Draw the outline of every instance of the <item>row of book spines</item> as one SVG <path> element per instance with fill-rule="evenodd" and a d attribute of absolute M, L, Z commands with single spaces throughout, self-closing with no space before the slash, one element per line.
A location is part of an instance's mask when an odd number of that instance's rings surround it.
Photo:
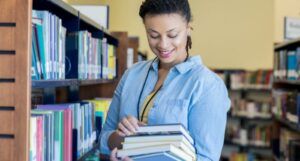
<path fill-rule="evenodd" d="M 84 104 L 54 105 L 39 105 L 37 110 L 32 110 L 31 127 L 31 134 L 32 134 L 30 139 L 31 143 L 30 159 L 33 160 L 43 157 L 49 160 L 60 160 L 64 157 L 66 161 L 70 159 L 72 155 L 71 150 L 73 145 L 77 145 L 76 157 L 79 157 L 91 149 L 93 144 L 96 139 L 97 135 L 95 129 L 95 120 L 99 120 L 97 118 L 105 116 L 106 111 L 107 107 L 100 107 L 98 106 L 96 110 L 93 108 L 92 103 L 84 103 Z M 76 132 L 77 138 L 73 138 L 73 143 L 78 142 L 75 144 L 72 143 L 72 132 Z M 51 139 L 51 137 L 53 141 L 44 142 L 43 140 Z M 35 120 L 39 121 L 38 126 L 37 125 Z M 42 149 L 47 149 L 47 151 L 42 151 Z M 48 137 L 44 139 L 41 136 Z"/>
<path fill-rule="evenodd" d="M 280 141 L 279 145 L 280 155 L 279 153 L 280 157 L 278 157 L 282 160 L 296 161 L 297 155 L 296 155 L 298 152 L 297 148 L 299 148 L 300 146 L 300 134 L 296 132 L 288 130 L 284 128 L 283 127 L 280 131 Z"/>
<path fill-rule="evenodd" d="M 265 146 L 269 146 L 270 145 L 271 137 L 271 127 L 269 126 L 253 126 L 246 129 L 242 129 L 237 131 L 228 131 L 226 135 L 229 136 L 233 136 L 233 138 L 227 138 L 230 140 L 238 140 L 242 142 L 244 142 L 250 145 L 255 145 L 257 144 L 255 143 L 260 143 L 256 145 Z M 233 133 L 235 134 L 230 134 Z M 244 135 L 246 136 L 241 136 Z M 241 140 L 242 139 L 244 140 Z"/>
<path fill-rule="evenodd" d="M 246 115 L 257 114 L 258 116 L 262 114 L 271 114 L 271 109 L 272 103 L 270 102 L 265 102 L 251 101 L 244 99 L 239 99 L 241 98 L 235 99 L 232 98 L 231 100 L 232 104 L 231 109 L 231 113 L 236 115 L 241 114 L 244 112 L 247 112 Z"/>
<path fill-rule="evenodd" d="M 261 141 L 265 145 L 270 145 L 271 137 L 271 127 L 269 126 L 264 126 L 262 127 L 258 126 L 254 126 L 256 127 L 249 128 L 249 135 L 250 133 L 249 138 L 251 139 L 248 139 L 253 141 L 253 142 L 257 141 Z"/>
<path fill-rule="evenodd" d="M 294 50 L 284 50 L 276 51 L 274 57 L 274 77 L 277 79 L 297 80 L 300 78 L 300 48 L 298 48 Z"/>
<path fill-rule="evenodd" d="M 264 71 L 260 70 L 260 71 L 253 72 L 237 73 L 231 74 L 230 77 L 231 82 L 234 83 L 236 79 L 239 80 L 243 80 L 243 83 L 246 84 L 270 84 L 270 82 L 272 75 L 272 71 Z"/>
<path fill-rule="evenodd" d="M 43 79 L 65 79 L 65 49 L 66 29 L 62 25 L 62 21 L 56 16 L 48 12 L 44 11 L 33 11 L 32 18 L 32 60 L 32 79 L 36 80 Z"/>
<path fill-rule="evenodd" d="M 107 79 L 113 79 L 116 75 L 116 50 L 114 46 L 107 43 L 107 39 L 105 38 L 101 39 L 95 38 L 94 39 L 88 31 L 78 31 L 80 32 L 69 33 L 67 37 L 67 56 L 69 57 L 74 56 L 74 49 L 77 49 L 78 55 L 78 74 L 80 79 L 96 79 L 100 78 Z"/>
<path fill-rule="evenodd" d="M 273 73 L 272 70 L 259 70 L 257 71 L 251 71 L 233 72 L 218 72 L 217 70 L 217 74 L 219 74 L 227 84 L 231 84 L 233 86 L 237 83 L 244 85 L 242 86 L 250 87 L 254 85 L 269 85 L 271 82 Z M 227 82 L 228 81 L 230 82 Z"/>
<path fill-rule="evenodd" d="M 230 156 L 229 160 L 232 161 L 260 161 L 260 159 L 256 159 L 258 158 L 252 153 L 242 153 L 234 152 L 230 154 Z M 273 159 L 267 158 L 262 158 L 261 161 L 267 160 L 271 160 Z M 260 157 L 261 159 L 261 156 Z"/>
<path fill-rule="evenodd" d="M 60 112 L 49 114 L 49 112 L 43 111 L 34 111 L 30 119 L 31 123 L 30 133 L 30 160 L 35 160 L 39 161 L 46 160 L 72 160 L 71 153 L 71 146 L 70 140 L 72 139 L 70 135 L 70 122 L 69 111 L 67 115 L 67 113 Z"/>
<path fill-rule="evenodd" d="M 274 105 L 272 109 L 272 113 L 276 116 L 283 119 L 288 120 L 295 123 L 300 123 L 300 93 L 294 90 L 292 91 L 279 90 L 275 90 L 272 94 L 274 101 Z"/>
<path fill-rule="evenodd" d="M 62 25 L 62 20 L 56 16 L 47 11 L 38 11 L 34 10 L 32 16 L 33 20 L 32 53 L 33 57 L 32 68 L 32 79 L 35 80 L 43 79 L 52 80 L 68 78 L 71 68 L 77 68 L 79 77 L 79 79 L 97 79 L 101 78 L 106 79 L 113 79 L 116 75 L 116 51 L 114 46 L 107 43 L 106 37 L 102 40 L 94 37 L 92 42 L 87 40 L 93 39 L 88 31 L 77 31 L 81 37 L 77 37 L 73 40 L 79 40 L 74 42 L 67 42 L 71 39 L 66 38 L 66 29 Z M 79 60 L 74 62 L 70 61 L 73 57 L 78 55 Z M 82 37 L 82 33 L 88 33 L 89 39 Z M 70 54 L 66 59 L 66 47 Z M 99 41 L 99 44 L 94 42 Z M 68 36 L 72 34 L 68 34 Z"/>

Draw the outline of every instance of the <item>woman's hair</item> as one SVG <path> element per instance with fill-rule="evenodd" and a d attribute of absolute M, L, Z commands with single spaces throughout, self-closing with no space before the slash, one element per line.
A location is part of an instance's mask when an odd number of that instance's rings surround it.
<path fill-rule="evenodd" d="M 188 23 L 191 22 L 192 19 L 190 7 L 188 0 L 145 0 L 140 7 L 139 15 L 144 21 L 146 15 L 151 15 L 168 14 L 177 13 L 181 15 Z M 189 37 L 188 35 L 186 49 L 188 53 L 189 48 L 190 49 L 191 49 L 192 43 L 190 35 Z"/>

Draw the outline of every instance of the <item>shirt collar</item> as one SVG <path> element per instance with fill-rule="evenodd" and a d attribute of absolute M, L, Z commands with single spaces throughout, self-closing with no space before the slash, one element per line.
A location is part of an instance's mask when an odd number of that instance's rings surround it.
<path fill-rule="evenodd" d="M 188 61 L 183 62 L 178 64 L 173 67 L 174 68 L 181 74 L 183 74 L 190 70 L 191 69 L 195 66 L 198 65 L 202 65 L 202 61 L 200 56 L 198 55 L 196 56 L 191 56 L 186 60 Z M 157 58 L 151 61 L 153 62 L 152 65 L 152 69 L 157 72 L 158 72 L 158 65 L 159 61 Z"/>

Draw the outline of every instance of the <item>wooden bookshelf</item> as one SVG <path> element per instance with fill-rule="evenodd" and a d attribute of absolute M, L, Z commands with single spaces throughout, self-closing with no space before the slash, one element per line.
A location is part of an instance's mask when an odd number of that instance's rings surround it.
<path fill-rule="evenodd" d="M 115 79 L 98 79 L 86 80 L 70 79 L 67 79 L 63 80 L 33 80 L 32 83 L 32 88 L 51 88 L 60 87 L 77 86 L 82 86 L 93 85 L 102 84 L 113 83 L 117 80 Z"/>
<path fill-rule="evenodd" d="M 282 119 L 275 117 L 274 116 L 275 121 L 279 122 L 281 125 L 282 126 L 283 126 L 293 131 L 300 133 L 300 126 L 298 124 L 290 122 L 290 121 Z"/>
<path fill-rule="evenodd" d="M 0 125 L 0 160 L 14 160 L 18 161 L 25 160 L 29 157 L 29 132 L 30 100 L 30 78 L 29 67 L 31 58 L 29 53 L 31 49 L 30 37 L 31 25 L 31 0 L 17 1 L 19 0 L 2 0 L 0 3 L 0 67 L 0 91 L 1 89 L 0 98 L 0 121 L 2 122 Z"/>
<path fill-rule="evenodd" d="M 31 93 L 32 89 L 44 89 L 55 98 L 56 92 L 56 88 L 69 88 L 71 87 L 76 89 L 64 91 L 72 97 L 75 95 L 74 101 L 79 99 L 80 90 L 80 86 L 88 87 L 92 85 L 100 85 L 100 88 L 93 88 L 92 91 L 102 88 L 102 85 L 112 84 L 110 93 L 114 89 L 124 70 L 119 68 L 124 68 L 124 62 L 126 59 L 126 52 L 128 44 L 127 39 L 127 33 L 115 33 L 114 35 L 108 32 L 87 17 L 83 15 L 66 3 L 60 0 L 1 0 L 0 3 L 0 89 L 0 150 L 0 161 L 29 161 L 29 140 L 31 104 Z M 30 71 L 31 65 L 31 37 L 32 21 L 31 15 L 33 9 L 42 10 L 47 10 L 56 15 L 62 19 L 63 26 L 67 28 L 68 32 L 72 32 L 82 30 L 87 30 L 92 33 L 93 37 L 100 38 L 107 38 L 108 43 L 118 47 L 116 52 L 118 61 L 118 78 L 111 80 L 102 80 L 104 79 L 90 80 L 67 79 L 65 80 L 47 80 L 31 81 L 31 75 Z M 99 146 L 95 146 L 89 153 L 93 153 Z M 107 89 L 100 89 L 104 92 L 107 92 Z M 89 155 L 86 155 L 79 159 L 83 159 Z M 122 34 L 125 39 L 122 39 Z"/>
<path fill-rule="evenodd" d="M 134 50 L 134 54 L 133 58 L 134 60 L 132 61 L 137 62 L 138 60 L 138 54 L 139 42 L 139 38 L 137 37 L 129 37 L 129 48 L 132 48 Z"/>
<path fill-rule="evenodd" d="M 275 132 L 273 132 L 273 147 L 272 147 L 274 155 L 274 160 L 293 160 L 288 157 L 296 157 L 283 154 L 290 152 L 291 144 L 289 140 L 295 139 L 291 136 L 287 137 L 282 136 L 282 131 L 287 132 L 287 131 L 299 136 L 300 136 L 300 124 L 299 120 L 292 122 L 288 120 L 289 118 L 287 114 L 300 117 L 298 113 L 292 112 L 299 110 L 297 106 L 299 102 L 297 96 L 300 92 L 300 84 L 299 77 L 289 75 L 287 71 L 295 71 L 299 73 L 299 68 L 291 67 L 291 59 L 294 55 L 296 58 L 296 64 L 292 64 L 298 66 L 299 62 L 298 58 L 300 43 L 300 38 L 296 39 L 277 44 L 274 48 L 274 72 L 278 72 L 273 79 L 274 80 L 272 85 L 274 94 L 273 93 L 274 106 L 273 121 Z M 278 99 L 287 103 L 278 103 Z M 284 71 L 284 74 L 280 73 L 280 72 Z M 290 104 L 290 102 L 294 102 L 294 104 Z M 277 92 L 282 93 L 282 94 L 275 93 Z M 282 147 L 288 147 L 283 149 Z M 283 141 L 279 139 L 284 139 Z"/>

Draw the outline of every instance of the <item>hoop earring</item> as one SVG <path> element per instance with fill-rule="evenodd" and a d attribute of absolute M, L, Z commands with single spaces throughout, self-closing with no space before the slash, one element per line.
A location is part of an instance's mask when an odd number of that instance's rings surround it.
<path fill-rule="evenodd" d="M 186 50 L 188 55 L 189 55 L 189 49 L 193 48 L 192 47 L 192 40 L 190 35 L 187 36 Z"/>

